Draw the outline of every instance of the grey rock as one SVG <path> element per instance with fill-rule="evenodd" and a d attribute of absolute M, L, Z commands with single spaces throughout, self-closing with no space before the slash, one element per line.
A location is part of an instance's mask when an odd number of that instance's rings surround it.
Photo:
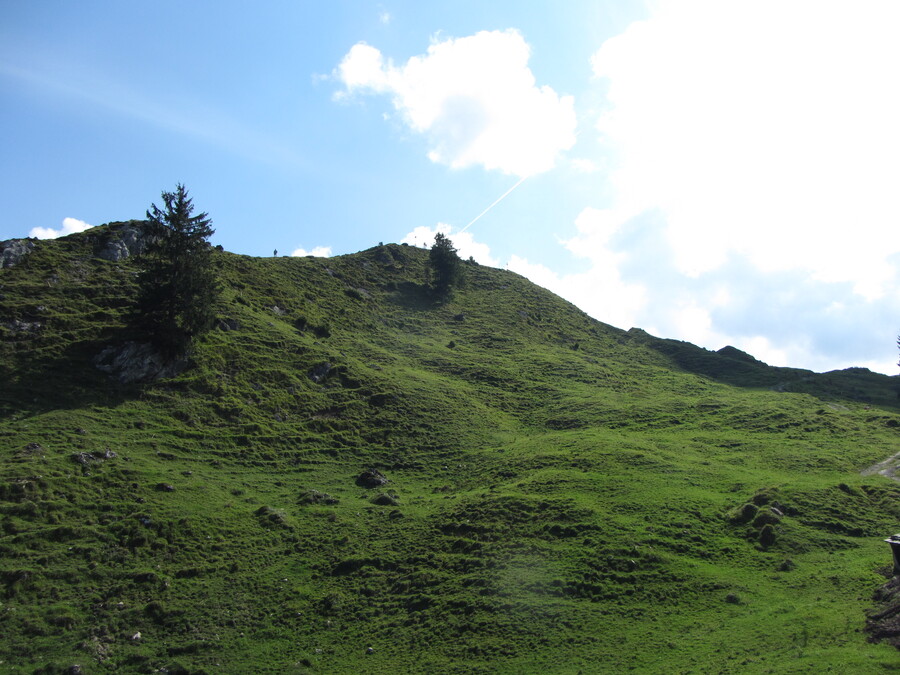
<path fill-rule="evenodd" d="M 11 239 L 0 242 L 0 269 L 13 267 L 35 248 L 35 241 L 30 239 Z"/>
<path fill-rule="evenodd" d="M 86 466 L 92 462 L 94 458 L 90 453 L 86 452 L 80 452 L 72 455 L 72 460 L 76 463 Z"/>
<path fill-rule="evenodd" d="M 130 256 L 130 252 L 124 242 L 120 240 L 110 240 L 103 248 L 97 252 L 97 257 L 111 261 L 118 262 Z"/>
<path fill-rule="evenodd" d="M 115 262 L 123 260 L 131 256 L 138 256 L 144 253 L 151 239 L 147 233 L 145 224 L 139 220 L 126 223 L 111 225 L 108 235 L 99 245 L 95 251 L 97 257 Z"/>
<path fill-rule="evenodd" d="M 107 448 L 103 451 L 83 452 L 74 453 L 71 457 L 74 462 L 86 466 L 96 462 L 113 459 L 117 458 L 117 453 Z"/>
<path fill-rule="evenodd" d="M 93 360 L 94 365 L 101 371 L 109 374 L 125 384 L 154 381 L 161 378 L 172 377 L 183 371 L 187 366 L 187 359 L 166 357 L 150 343 L 133 342 L 129 341 L 122 344 L 106 346 Z"/>
<path fill-rule="evenodd" d="M 356 485 L 367 488 L 373 488 L 385 485 L 390 481 L 377 469 L 370 469 L 362 472 L 356 479 Z"/>
<path fill-rule="evenodd" d="M 29 333 L 36 333 L 43 327 L 43 323 L 39 321 L 24 321 L 15 319 L 0 322 L 0 325 L 14 333 L 18 334 Z"/>

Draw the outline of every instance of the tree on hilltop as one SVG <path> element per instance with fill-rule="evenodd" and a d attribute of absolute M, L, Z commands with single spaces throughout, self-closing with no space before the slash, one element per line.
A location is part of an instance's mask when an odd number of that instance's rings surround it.
<path fill-rule="evenodd" d="M 162 192 L 163 209 L 152 203 L 147 213 L 147 228 L 148 246 L 143 259 L 143 270 L 139 279 L 139 322 L 149 331 L 152 341 L 160 348 L 171 353 L 184 352 L 193 338 L 209 328 L 214 318 L 214 305 L 220 295 L 213 262 L 213 251 L 207 240 L 214 233 L 207 213 L 192 215 L 194 207 L 183 184 L 177 184 L 174 192 Z"/>
<path fill-rule="evenodd" d="M 451 240 L 439 231 L 435 236 L 434 243 L 430 250 L 428 266 L 432 293 L 440 299 L 446 299 L 450 297 L 454 288 L 458 286 L 461 280 L 462 271 L 461 262 Z"/>

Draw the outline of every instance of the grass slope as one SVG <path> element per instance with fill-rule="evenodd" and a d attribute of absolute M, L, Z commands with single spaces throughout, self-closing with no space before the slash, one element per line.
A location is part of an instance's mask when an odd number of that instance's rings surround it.
<path fill-rule="evenodd" d="M 877 672 L 897 669 L 897 650 L 865 641 L 863 613 L 890 557 L 882 538 L 898 529 L 900 485 L 859 472 L 899 450 L 895 379 L 855 369 L 823 375 L 769 367 L 731 348 L 716 352 L 603 325 L 513 273 L 467 264 L 467 285 L 446 305 L 433 305 L 423 287 L 427 252 L 393 244 L 331 259 L 217 256 L 225 292 L 218 314 L 227 322 L 196 343 L 192 367 L 177 377 L 142 386 L 118 384 L 93 368 L 89 360 L 107 343 L 133 337 L 126 318 L 134 295 L 134 266 L 92 256 L 110 230 L 100 228 L 39 245 L 22 262 L 0 274 L 0 671 L 58 673 L 78 663 L 84 673 L 317 672 L 328 673 Z M 378 469 L 391 482 L 371 489 L 356 484 L 366 469 Z"/>

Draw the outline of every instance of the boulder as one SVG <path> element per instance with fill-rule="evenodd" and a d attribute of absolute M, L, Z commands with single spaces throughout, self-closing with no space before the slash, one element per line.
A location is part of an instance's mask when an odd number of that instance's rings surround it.
<path fill-rule="evenodd" d="M 356 479 L 356 485 L 367 488 L 373 488 L 380 487 L 387 484 L 389 481 L 381 472 L 376 469 L 370 469 L 362 472 Z"/>

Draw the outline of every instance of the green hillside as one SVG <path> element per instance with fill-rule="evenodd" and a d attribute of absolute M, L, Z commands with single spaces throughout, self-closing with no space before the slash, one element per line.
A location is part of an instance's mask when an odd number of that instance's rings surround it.
<path fill-rule="evenodd" d="M 768 366 L 731 347 L 716 351 L 606 326 L 514 273 L 466 263 L 466 283 L 447 304 L 433 304 L 424 286 L 427 251 L 391 244 L 336 258 L 258 258 L 216 253 L 223 289 L 218 326 L 197 342 L 186 370 L 152 382 L 124 384 L 93 365 L 104 347 L 141 339 L 127 321 L 136 294 L 134 256 L 115 263 L 95 255 L 117 233 L 117 225 L 38 244 L 0 278 L 0 671 L 12 673 L 621 673 L 875 673 L 900 669 L 897 649 L 867 641 L 864 616 L 891 560 L 884 537 L 900 530 L 900 484 L 862 471 L 900 451 L 897 379 L 858 369 L 825 374 Z"/>

